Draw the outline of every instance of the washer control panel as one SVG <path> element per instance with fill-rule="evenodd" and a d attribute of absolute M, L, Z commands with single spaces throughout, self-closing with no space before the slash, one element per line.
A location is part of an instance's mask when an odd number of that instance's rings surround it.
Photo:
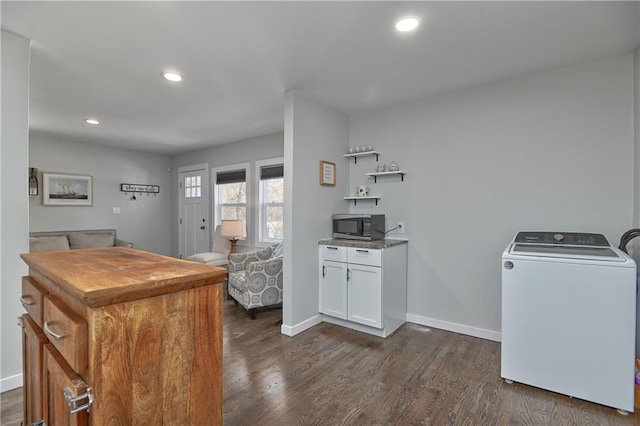
<path fill-rule="evenodd" d="M 519 232 L 515 238 L 515 243 L 525 244 L 575 246 L 606 247 L 611 246 L 604 235 L 592 233 L 553 232 Z"/>

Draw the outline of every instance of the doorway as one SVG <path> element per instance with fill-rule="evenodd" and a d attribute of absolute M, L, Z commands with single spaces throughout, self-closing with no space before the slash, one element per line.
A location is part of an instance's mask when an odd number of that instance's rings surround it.
<path fill-rule="evenodd" d="M 210 251 L 210 229 L 208 164 L 201 164 L 179 168 L 179 258 L 187 258 L 193 254 Z"/>

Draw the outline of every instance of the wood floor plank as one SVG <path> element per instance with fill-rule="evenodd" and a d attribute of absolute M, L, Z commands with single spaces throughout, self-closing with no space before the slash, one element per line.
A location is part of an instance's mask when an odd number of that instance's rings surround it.
<path fill-rule="evenodd" d="M 245 312 L 230 301 L 225 301 L 223 370 L 224 390 L 224 425 L 241 426 L 251 424 L 272 425 L 532 425 L 626 426 L 640 424 L 640 414 L 621 415 L 614 409 L 516 383 L 507 385 L 500 377 L 500 344 L 494 342 L 412 324 L 405 324 L 391 337 L 383 339 L 330 324 L 324 323 L 291 338 L 281 334 L 277 322 L 281 317 L 281 310 L 260 313 L 253 322 Z M 2 425 L 19 425 L 21 413 L 21 389 L 2 393 Z"/>

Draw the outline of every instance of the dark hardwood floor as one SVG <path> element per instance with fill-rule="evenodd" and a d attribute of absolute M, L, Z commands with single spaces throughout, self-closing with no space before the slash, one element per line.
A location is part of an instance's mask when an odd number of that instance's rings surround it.
<path fill-rule="evenodd" d="M 500 377 L 500 343 L 493 342 L 407 323 L 391 337 L 383 339 L 324 323 L 291 338 L 281 335 L 277 322 L 281 317 L 281 311 L 261 312 L 254 322 L 230 301 L 226 301 L 224 320 L 224 417 L 226 425 L 551 425 L 640 425 L 640 414 L 621 415 L 614 409 L 518 384 L 507 385 Z M 21 389 L 2 393 L 2 425 L 20 425 Z"/>

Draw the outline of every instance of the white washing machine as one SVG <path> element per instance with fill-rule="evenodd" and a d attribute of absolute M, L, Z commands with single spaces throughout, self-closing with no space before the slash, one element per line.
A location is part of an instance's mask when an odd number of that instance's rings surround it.
<path fill-rule="evenodd" d="M 623 252 L 611 246 L 603 235 L 555 232 L 520 232 L 506 248 L 502 257 L 502 323 L 501 376 L 508 381 L 515 381 L 630 412 L 634 411 L 635 345 L 636 333 L 636 266 L 634 261 Z"/>

